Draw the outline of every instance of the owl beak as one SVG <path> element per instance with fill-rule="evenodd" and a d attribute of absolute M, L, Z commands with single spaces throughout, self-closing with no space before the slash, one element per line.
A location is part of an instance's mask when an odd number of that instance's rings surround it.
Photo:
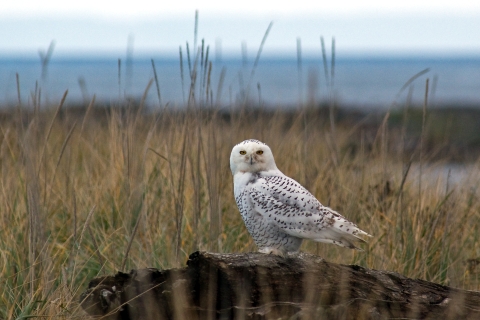
<path fill-rule="evenodd" d="M 253 165 L 253 155 L 251 155 L 250 158 L 250 165 Z"/>

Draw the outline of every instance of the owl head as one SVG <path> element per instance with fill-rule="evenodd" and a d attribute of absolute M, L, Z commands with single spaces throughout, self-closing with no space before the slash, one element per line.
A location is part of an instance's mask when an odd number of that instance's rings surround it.
<path fill-rule="evenodd" d="M 261 171 L 278 170 L 276 166 L 272 152 L 268 145 L 258 140 L 250 139 L 251 140 L 246 140 L 234 146 L 231 153 L 230 160 L 230 165 L 233 176 L 234 175 L 239 172 L 248 172 L 253 173 Z"/>

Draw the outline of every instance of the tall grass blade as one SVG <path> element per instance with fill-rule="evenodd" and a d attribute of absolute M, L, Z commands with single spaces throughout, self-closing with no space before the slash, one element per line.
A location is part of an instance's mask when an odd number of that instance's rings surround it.
<path fill-rule="evenodd" d="M 216 107 L 220 107 L 221 103 L 221 99 L 223 90 L 224 80 L 225 82 L 226 68 L 224 67 L 222 67 L 220 74 L 217 88 L 216 95 L 215 103 Z"/>
<path fill-rule="evenodd" d="M 298 100 L 299 108 L 302 108 L 303 104 L 303 74 L 302 55 L 301 38 L 297 37 L 297 63 L 298 83 Z"/>
<path fill-rule="evenodd" d="M 194 49 L 193 54 L 196 55 L 197 45 L 198 33 L 198 29 L 199 13 L 197 9 L 195 12 L 195 16 L 194 33 Z"/>
<path fill-rule="evenodd" d="M 83 133 L 86 122 L 94 105 L 95 105 L 96 95 L 93 95 L 93 97 L 89 104 L 87 108 L 83 119 L 82 122 L 80 132 L 81 135 Z"/>
<path fill-rule="evenodd" d="M 322 58 L 324 70 L 326 84 L 328 89 L 330 86 L 330 82 L 328 68 L 328 61 L 327 57 L 325 44 L 323 36 L 320 37 L 321 44 Z"/>
<path fill-rule="evenodd" d="M 144 206 L 142 206 L 142 208 L 140 211 L 140 212 L 137 217 L 133 230 L 127 245 L 124 255 L 121 265 L 120 270 L 125 270 L 126 264 L 131 248 L 133 242 L 138 229 L 139 224 L 143 214 Z"/>
<path fill-rule="evenodd" d="M 56 43 L 53 39 L 49 45 L 46 52 L 42 50 L 39 50 L 39 54 L 41 61 L 41 79 L 44 83 L 47 77 L 48 65 L 51 59 Z"/>
<path fill-rule="evenodd" d="M 16 80 L 17 96 L 17 100 L 19 108 L 22 104 L 21 99 L 20 82 L 19 75 L 17 71 L 16 76 Z"/>
<path fill-rule="evenodd" d="M 250 87 L 254 77 L 260 58 L 262 52 L 270 31 L 273 25 L 273 21 L 271 21 L 268 26 L 265 32 L 258 50 L 257 53 L 250 75 L 249 81 L 246 88 L 247 92 L 245 96 L 245 102 L 247 101 L 249 94 Z"/>
<path fill-rule="evenodd" d="M 91 229 L 90 225 L 87 225 L 87 229 L 92 240 L 92 241 L 94 248 L 95 251 L 94 251 L 97 257 L 99 265 L 101 266 L 101 270 L 105 265 L 105 262 L 100 252 L 100 250 L 94 235 Z M 123 269 L 124 268 L 120 269 L 123 270 Z"/>
<path fill-rule="evenodd" d="M 187 60 L 188 63 L 189 71 L 190 78 L 192 78 L 192 66 L 190 52 L 189 45 L 187 41 L 186 43 Z M 195 49 L 194 50 L 195 52 Z M 195 54 L 194 55 L 195 57 Z"/>
<path fill-rule="evenodd" d="M 48 141 L 52 131 L 53 126 L 58 115 L 65 102 L 66 98 L 68 94 L 68 90 L 66 90 L 56 110 L 48 128 L 48 129 L 47 133 L 45 137 L 43 146 L 40 159 L 41 159 L 41 163 L 40 161 L 39 166 L 37 169 L 37 175 L 39 174 L 41 165 L 44 160 L 46 147 L 47 147 L 47 141 Z"/>
<path fill-rule="evenodd" d="M 422 111 L 422 122 L 420 139 L 419 162 L 419 174 L 418 193 L 420 201 L 419 207 L 421 211 L 423 207 L 423 200 L 422 202 L 423 197 L 421 197 L 422 191 L 423 169 L 424 152 L 425 136 L 426 132 L 425 130 L 426 124 L 427 108 L 428 100 L 429 84 L 429 80 L 427 77 L 425 85 L 425 89 L 424 102 Z"/>
<path fill-rule="evenodd" d="M 155 65 L 153 58 L 152 60 L 151 58 L 151 62 L 154 75 L 155 84 L 156 88 L 157 96 L 159 103 L 160 108 L 162 108 L 162 104 L 160 88 Z"/>
<path fill-rule="evenodd" d="M 182 93 L 183 103 L 185 106 L 185 87 L 184 74 L 183 59 L 182 48 L 183 47 L 179 46 L 180 65 L 180 73 L 181 79 Z"/>
<path fill-rule="evenodd" d="M 74 122 L 73 126 L 72 127 L 68 133 L 62 145 L 61 150 L 56 163 L 53 174 L 51 179 L 50 186 L 50 194 L 51 194 L 53 186 L 54 181 L 56 176 L 57 170 L 59 166 L 66 147 L 74 131 L 77 122 Z"/>
<path fill-rule="evenodd" d="M 90 223 L 90 221 L 94 213 L 96 206 L 94 205 L 89 212 L 84 223 L 83 227 L 77 242 L 76 245 L 75 261 L 76 261 L 80 252 L 81 246 L 81 245 L 83 241 L 84 234 L 88 227 Z M 77 264 L 75 263 L 73 266 L 72 273 L 72 277 L 70 281 L 73 283 L 74 281 L 75 273 Z"/>
<path fill-rule="evenodd" d="M 330 78 L 330 84 L 331 90 L 334 90 L 335 76 L 335 68 L 336 56 L 336 52 L 335 47 L 336 49 L 335 42 L 335 38 L 332 38 L 331 51 L 331 62 L 330 73 L 331 71 Z"/>
<path fill-rule="evenodd" d="M 131 92 L 133 81 L 133 64 L 134 42 L 134 38 L 133 34 L 129 34 L 127 42 L 126 60 L 125 65 L 126 71 L 125 69 L 126 75 L 125 73 L 126 78 L 125 85 L 125 92 L 128 96 Z"/>
<path fill-rule="evenodd" d="M 397 101 L 400 96 L 404 91 L 405 89 L 409 87 L 411 83 L 413 83 L 416 79 L 429 72 L 431 68 L 427 68 L 417 73 L 407 80 L 405 83 L 397 93 L 394 101 Z"/>
<path fill-rule="evenodd" d="M 120 103 L 122 96 L 122 89 L 121 72 L 121 61 L 120 57 L 117 61 L 117 74 L 118 92 L 118 102 Z"/>

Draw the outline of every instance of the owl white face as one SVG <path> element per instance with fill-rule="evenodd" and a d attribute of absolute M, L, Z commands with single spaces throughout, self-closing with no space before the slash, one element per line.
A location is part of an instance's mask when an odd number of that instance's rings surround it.
<path fill-rule="evenodd" d="M 249 139 L 251 140 L 246 140 L 236 145 L 233 149 L 230 158 L 230 165 L 233 176 L 234 175 L 239 172 L 243 173 L 248 172 L 252 173 L 262 171 L 277 170 L 273 155 L 270 148 L 265 144 L 257 140 Z"/>

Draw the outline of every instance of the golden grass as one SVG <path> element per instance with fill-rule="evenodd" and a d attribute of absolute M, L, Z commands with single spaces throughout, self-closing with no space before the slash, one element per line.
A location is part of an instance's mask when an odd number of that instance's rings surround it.
<path fill-rule="evenodd" d="M 301 250 L 318 254 L 332 262 L 361 265 L 370 268 L 394 271 L 410 277 L 424 279 L 465 289 L 479 290 L 478 275 L 464 263 L 480 256 L 480 203 L 478 190 L 479 166 L 472 164 L 469 180 L 462 184 L 457 184 L 436 174 L 445 169 L 445 162 L 424 163 L 422 182 L 419 188 L 418 149 L 411 165 L 404 158 L 398 143 L 400 134 L 381 125 L 370 133 L 361 128 L 337 124 L 335 138 L 329 132 L 329 118 L 314 110 L 293 112 L 266 112 L 243 110 L 227 114 L 203 111 L 144 113 L 134 108 L 122 110 L 113 108 L 104 112 L 90 109 L 86 117 L 63 111 L 49 111 L 13 116 L 0 126 L 0 256 L 0 318 L 7 319 L 34 316 L 58 318 L 80 318 L 85 315 L 79 310 L 78 297 L 90 279 L 98 275 L 149 267 L 166 268 L 183 266 L 189 254 L 197 250 L 211 250 L 221 252 L 248 252 L 256 249 L 244 226 L 234 200 L 229 162 L 231 147 L 244 139 L 255 138 L 265 142 L 272 148 L 279 170 L 301 182 L 324 204 L 331 206 L 374 236 L 362 252 L 306 241 Z M 424 151 L 423 159 L 428 159 L 428 153 Z"/>

